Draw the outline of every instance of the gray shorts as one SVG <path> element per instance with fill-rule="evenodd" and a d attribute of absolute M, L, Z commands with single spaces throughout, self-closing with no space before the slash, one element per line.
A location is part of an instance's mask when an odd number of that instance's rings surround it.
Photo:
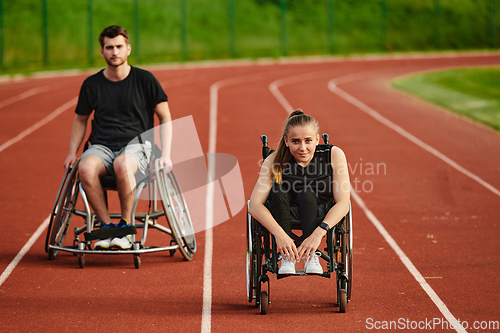
<path fill-rule="evenodd" d="M 115 158 L 122 154 L 128 154 L 133 156 L 136 160 L 138 164 L 138 168 L 142 174 L 146 175 L 148 165 L 149 161 L 151 155 L 152 147 L 150 142 L 147 141 L 143 144 L 130 144 L 118 151 L 113 151 L 107 147 L 103 145 L 98 144 L 90 145 L 86 151 L 82 154 L 82 158 L 88 155 L 95 155 L 101 159 L 110 175 L 114 175 L 114 171 L 113 164 Z"/>

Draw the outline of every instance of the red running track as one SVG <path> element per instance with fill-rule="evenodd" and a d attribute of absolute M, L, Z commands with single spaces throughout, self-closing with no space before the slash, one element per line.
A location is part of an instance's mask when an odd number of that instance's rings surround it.
<path fill-rule="evenodd" d="M 389 321 L 414 327 L 436 319 L 443 320 L 447 314 L 468 324 L 467 332 L 494 331 L 473 329 L 473 325 L 499 321 L 499 227 L 498 223 L 500 178 L 500 137 L 495 132 L 393 89 L 389 86 L 392 78 L 414 72 L 452 67 L 500 65 L 500 56 L 494 53 L 456 56 L 396 57 L 339 59 L 315 61 L 259 62 L 222 65 L 151 69 L 166 90 L 174 119 L 192 114 L 205 152 L 209 151 L 210 109 L 210 87 L 224 79 L 225 85 L 218 90 L 216 151 L 235 155 L 239 161 L 247 200 L 258 177 L 260 154 L 260 134 L 267 134 L 271 144 L 276 143 L 289 107 L 300 108 L 318 119 L 322 131 L 330 134 L 331 142 L 345 150 L 351 170 L 351 179 L 359 197 L 371 214 L 367 214 L 353 196 L 354 236 L 354 274 L 353 297 L 345 314 L 339 314 L 335 301 L 335 280 L 316 277 L 277 279 L 271 277 L 271 302 L 268 316 L 263 316 L 246 300 L 245 257 L 246 244 L 245 233 L 246 213 L 242 211 L 228 221 L 213 228 L 212 275 L 204 282 L 206 232 L 197 233 L 198 250 L 192 262 L 183 261 L 179 253 L 170 258 L 167 253 L 144 254 L 140 270 L 135 270 L 131 256 L 86 255 L 86 269 L 79 269 L 74 255 L 61 252 L 55 261 L 49 261 L 44 250 L 45 230 L 9 275 L 5 271 L 49 214 L 64 171 L 62 165 L 66 155 L 75 99 L 85 74 L 4 82 L 0 84 L 0 175 L 3 240 L 0 244 L 1 297 L 0 316 L 2 332 L 153 331 L 225 332 L 284 331 L 364 331 Z M 387 241 L 388 234 L 402 251 L 398 255 Z M 386 239 L 375 227 L 377 220 L 386 229 Z M 279 89 L 272 93 L 269 87 L 272 83 Z"/>

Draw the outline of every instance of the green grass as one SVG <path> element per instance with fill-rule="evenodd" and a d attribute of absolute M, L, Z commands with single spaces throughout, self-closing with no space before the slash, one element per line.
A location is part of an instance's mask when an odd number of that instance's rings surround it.
<path fill-rule="evenodd" d="M 101 65 L 97 36 L 103 28 L 112 24 L 122 25 L 130 32 L 132 46 L 131 63 L 135 64 L 237 58 L 252 58 L 290 56 L 363 53 L 498 49 L 500 45 L 500 3 L 496 0 L 306 0 L 209 0 L 101 0 L 87 1 L 47 0 L 46 25 L 41 0 L 11 0 L 3 2 L 0 32 L 0 74 L 56 69 L 93 67 Z M 280 5 L 286 2 L 286 14 L 282 15 Z M 182 15 L 182 3 L 186 4 L 185 16 Z M 44 35 L 44 25 L 48 29 Z"/>
<path fill-rule="evenodd" d="M 466 68 L 434 72 L 406 77 L 397 79 L 392 82 L 394 87 L 418 96 L 424 99 L 494 128 L 495 130 L 500 131 L 500 68 Z"/>

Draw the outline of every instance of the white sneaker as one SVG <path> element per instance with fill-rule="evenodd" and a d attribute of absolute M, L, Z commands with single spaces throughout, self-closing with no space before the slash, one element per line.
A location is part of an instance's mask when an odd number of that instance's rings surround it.
<path fill-rule="evenodd" d="M 109 249 L 111 245 L 111 238 L 106 238 L 108 239 L 101 239 L 95 243 L 94 248 L 97 249 Z"/>
<path fill-rule="evenodd" d="M 295 262 L 284 259 L 282 259 L 281 262 L 281 266 L 278 272 L 278 274 L 296 274 Z"/>
<path fill-rule="evenodd" d="M 109 249 L 111 245 L 111 242 L 112 238 L 108 238 L 106 239 L 101 239 L 95 243 L 94 248 L 97 249 Z M 103 223 L 103 225 L 99 228 L 101 229 L 116 228 L 116 225 L 112 223 L 107 224 L 101 221 L 101 222 L 98 223 Z"/>
<path fill-rule="evenodd" d="M 310 259 L 306 261 L 304 265 L 304 269 L 306 274 L 322 274 L 323 270 L 320 264 L 318 255 L 314 254 L 308 258 Z"/>
<path fill-rule="evenodd" d="M 111 246 L 116 247 L 123 249 L 130 249 L 132 246 L 132 239 L 131 235 L 128 235 L 120 238 L 118 237 L 113 238 L 111 242 Z"/>

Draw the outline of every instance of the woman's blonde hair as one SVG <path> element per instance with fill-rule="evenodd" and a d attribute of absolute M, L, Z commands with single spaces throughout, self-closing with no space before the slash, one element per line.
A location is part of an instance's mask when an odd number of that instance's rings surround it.
<path fill-rule="evenodd" d="M 292 112 L 286 120 L 284 125 L 283 132 L 275 152 L 274 161 L 272 170 L 273 178 L 278 185 L 282 182 L 282 174 L 286 164 L 290 162 L 293 157 L 289 149 L 286 145 L 284 139 L 288 134 L 290 128 L 297 126 L 305 126 L 311 124 L 315 126 L 317 134 L 319 133 L 319 127 L 317 122 L 314 118 L 310 116 L 305 114 L 301 109 L 299 109 Z"/>

